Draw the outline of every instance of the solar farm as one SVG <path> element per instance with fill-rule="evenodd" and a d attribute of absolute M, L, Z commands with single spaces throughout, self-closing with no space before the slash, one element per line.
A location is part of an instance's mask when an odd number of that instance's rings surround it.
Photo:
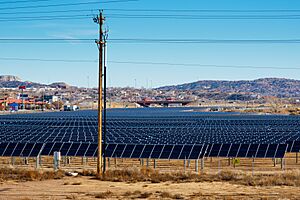
<path fill-rule="evenodd" d="M 142 162 L 145 158 L 149 166 L 149 160 L 156 162 L 162 160 L 185 161 L 198 163 L 198 161 L 210 158 L 235 159 L 266 159 L 274 161 L 285 158 L 287 153 L 299 154 L 300 146 L 300 117 L 296 116 L 272 115 L 262 115 L 231 113 L 206 113 L 193 108 L 139 108 L 135 109 L 107 109 L 107 131 L 103 150 L 107 159 L 123 159 Z M 95 158 L 97 154 L 97 111 L 79 111 L 75 112 L 64 112 L 0 115 L 0 156 L 7 158 L 29 158 L 39 160 L 40 157 L 51 157 L 56 152 L 60 152 L 63 157 L 86 158 Z"/>

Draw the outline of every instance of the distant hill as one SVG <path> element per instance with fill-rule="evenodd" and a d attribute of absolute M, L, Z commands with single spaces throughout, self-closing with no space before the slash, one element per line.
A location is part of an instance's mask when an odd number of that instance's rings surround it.
<path fill-rule="evenodd" d="M 300 80 L 289 79 L 281 78 L 260 78 L 262 79 L 250 80 L 231 81 L 213 80 L 205 80 L 189 83 L 179 85 L 167 86 L 156 88 L 159 90 L 171 90 L 192 91 L 199 91 L 211 93 L 247 93 L 258 94 L 264 96 L 292 97 L 300 97 Z"/>
<path fill-rule="evenodd" d="M 68 88 L 73 87 L 63 82 L 55 83 L 50 84 L 50 85 L 38 83 L 27 81 L 22 81 L 19 77 L 10 75 L 0 75 L 0 88 L 17 88 L 22 85 L 24 85 L 28 88 L 39 88 L 43 87 L 60 88 Z"/>
<path fill-rule="evenodd" d="M 0 82 L 4 82 L 17 81 L 22 81 L 19 77 L 10 75 L 0 75 Z"/>

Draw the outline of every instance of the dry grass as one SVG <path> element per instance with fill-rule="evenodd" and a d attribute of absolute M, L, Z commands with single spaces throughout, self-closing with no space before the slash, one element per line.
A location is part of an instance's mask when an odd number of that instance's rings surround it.
<path fill-rule="evenodd" d="M 93 170 L 89 169 L 90 170 L 85 169 L 81 172 L 78 172 L 79 175 L 84 176 L 96 176 L 97 174 L 97 172 Z"/>
<path fill-rule="evenodd" d="M 177 172 L 175 173 L 160 173 L 157 171 L 150 169 L 144 168 L 140 169 L 134 168 L 133 169 L 115 170 L 110 170 L 106 172 L 104 176 L 98 178 L 103 181 L 122 182 L 128 182 L 132 183 L 139 182 L 149 182 L 153 183 L 170 182 L 176 183 L 191 182 L 211 182 L 215 181 L 220 182 L 228 182 L 236 184 L 252 186 L 300 186 L 300 171 L 298 170 L 284 172 L 273 174 L 260 174 L 252 176 L 248 174 L 240 172 L 228 171 L 222 171 L 217 174 L 201 174 Z"/>
<path fill-rule="evenodd" d="M 60 179 L 64 177 L 64 172 L 62 171 L 56 171 L 58 172 L 50 171 L 44 171 L 28 170 L 24 169 L 6 168 L 1 168 L 0 171 L 0 180 L 3 181 L 11 180 L 20 181 L 32 181 L 36 180 L 40 181 L 43 180 L 56 179 Z"/>
<path fill-rule="evenodd" d="M 108 198 L 112 197 L 113 193 L 111 191 L 108 191 L 104 192 L 95 194 L 95 198 L 105 199 Z"/>
<path fill-rule="evenodd" d="M 79 198 L 74 194 L 66 196 L 66 199 L 77 200 Z"/>
<path fill-rule="evenodd" d="M 80 182 L 76 182 L 72 183 L 72 185 L 82 185 L 82 183 Z"/>
<path fill-rule="evenodd" d="M 149 192 L 143 192 L 145 193 L 141 193 L 138 197 L 139 198 L 147 199 L 148 198 L 153 194 Z"/>
<path fill-rule="evenodd" d="M 162 192 L 160 195 L 161 198 L 164 199 L 184 199 L 184 197 L 179 194 L 172 195 L 171 193 L 167 192 Z"/>

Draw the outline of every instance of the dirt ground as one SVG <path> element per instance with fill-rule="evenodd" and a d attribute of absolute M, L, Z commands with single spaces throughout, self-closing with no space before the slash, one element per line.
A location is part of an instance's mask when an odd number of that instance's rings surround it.
<path fill-rule="evenodd" d="M 189 182 L 183 183 L 163 182 L 159 183 L 143 182 L 132 183 L 120 182 L 111 182 L 101 181 L 92 177 L 84 176 L 79 177 L 65 177 L 62 179 L 54 180 L 34 181 L 20 182 L 11 180 L 7 181 L 0 181 L 0 200 L 28 200 L 47 199 L 51 200 L 70 199 L 80 200 L 93 199 L 224 199 L 229 200 L 234 199 L 300 199 L 300 188 L 295 186 L 250 186 L 228 182 Z M 220 167 L 223 169 L 238 170 L 251 174 L 252 166 L 252 159 L 241 159 L 241 163 L 235 168 L 228 163 L 228 159 L 205 159 L 205 167 L 204 171 L 207 173 L 217 173 Z M 270 174 L 283 172 L 279 161 L 275 168 L 272 159 L 256 159 L 254 170 L 255 174 L 262 173 Z M 89 162 L 83 166 L 81 158 L 72 158 L 70 165 L 65 165 L 62 160 L 61 164 L 64 170 L 68 170 L 72 171 L 84 168 L 89 169 L 95 169 L 95 159 L 89 159 Z M 157 167 L 161 172 L 178 171 L 183 171 L 183 161 L 168 161 L 158 160 Z M 109 169 L 132 167 L 140 167 L 140 162 L 137 160 L 123 160 L 119 159 L 116 161 L 112 160 Z M 285 159 L 285 170 L 299 170 L 300 164 L 296 162 L 294 154 L 288 154 Z M 29 165 L 22 164 L 23 159 L 16 159 L 16 168 L 30 168 L 34 169 L 34 159 L 29 159 Z M 52 170 L 52 158 L 43 158 L 43 170 Z M 10 166 L 11 158 L 1 158 L 0 167 Z M 190 167 L 185 170 L 188 172 L 194 172 L 195 161 L 191 161 Z M 153 167 L 153 162 L 150 162 L 150 167 Z"/>
<path fill-rule="evenodd" d="M 52 200 L 67 199 L 82 199 L 82 200 L 99 198 L 106 199 L 300 199 L 300 191 L 298 187 L 284 186 L 277 187 L 279 186 L 258 187 L 238 185 L 222 182 L 183 183 L 173 183 L 169 182 L 161 183 L 151 183 L 147 182 L 133 183 L 99 181 L 91 177 L 66 177 L 60 180 L 56 180 L 19 182 L 9 181 L 0 184 L 0 200 L 15 200 L 48 199 Z"/>

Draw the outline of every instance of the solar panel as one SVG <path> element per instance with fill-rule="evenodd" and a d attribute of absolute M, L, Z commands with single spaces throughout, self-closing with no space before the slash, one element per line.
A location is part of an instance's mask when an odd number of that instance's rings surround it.
<path fill-rule="evenodd" d="M 155 145 L 151 154 L 151 158 L 156 159 L 160 158 L 160 155 L 164 147 L 163 145 Z"/>
<path fill-rule="evenodd" d="M 150 158 L 152 152 L 154 148 L 154 145 L 145 145 L 144 151 L 142 152 L 141 157 L 142 158 Z"/>
<path fill-rule="evenodd" d="M 4 151 L 5 153 L 6 148 L 8 145 L 8 143 L 0 143 L 0 156 L 4 156 Z"/>
<path fill-rule="evenodd" d="M 135 145 L 127 144 L 129 145 L 126 145 L 124 149 L 122 154 L 119 156 L 126 158 L 131 158 L 131 156 L 133 152 L 134 148 L 135 150 Z"/>
<path fill-rule="evenodd" d="M 172 151 L 169 157 L 169 159 L 178 159 L 181 153 L 183 146 L 184 145 L 175 145 L 172 147 Z M 166 155 L 168 155 L 167 153 Z"/>
<path fill-rule="evenodd" d="M 140 156 L 143 151 L 143 150 L 145 147 L 145 145 L 135 145 L 134 149 L 130 157 L 131 158 L 139 158 L 142 156 Z"/>
<path fill-rule="evenodd" d="M 182 149 L 181 153 L 178 159 L 190 159 L 190 155 L 193 147 L 193 145 L 184 145 Z"/>
<path fill-rule="evenodd" d="M 6 148 L 3 154 L 3 156 L 9 156 L 9 158 L 12 154 L 16 146 L 16 143 L 9 143 Z"/>
<path fill-rule="evenodd" d="M 230 150 L 229 151 L 227 157 L 232 157 L 233 158 L 237 157 L 241 144 L 231 144 Z"/>
<path fill-rule="evenodd" d="M 12 152 L 11 156 L 23 156 L 22 152 L 26 144 L 27 143 L 17 143 L 15 147 L 13 152 Z"/>
<path fill-rule="evenodd" d="M 299 116 L 276 116 L 242 115 L 227 113 L 215 113 L 185 112 L 187 108 L 162 109 L 154 108 L 152 109 L 109 109 L 108 113 L 106 147 L 108 157 L 172 159 L 196 159 L 206 157 L 245 157 L 270 158 L 276 156 L 284 156 L 284 144 L 288 145 L 285 151 L 292 152 L 300 152 Z M 97 156 L 97 111 L 82 111 L 80 112 L 64 112 L 14 115 L 0 115 L 0 156 L 24 156 L 53 155 L 53 151 L 60 151 L 62 155 L 71 156 Z"/>

